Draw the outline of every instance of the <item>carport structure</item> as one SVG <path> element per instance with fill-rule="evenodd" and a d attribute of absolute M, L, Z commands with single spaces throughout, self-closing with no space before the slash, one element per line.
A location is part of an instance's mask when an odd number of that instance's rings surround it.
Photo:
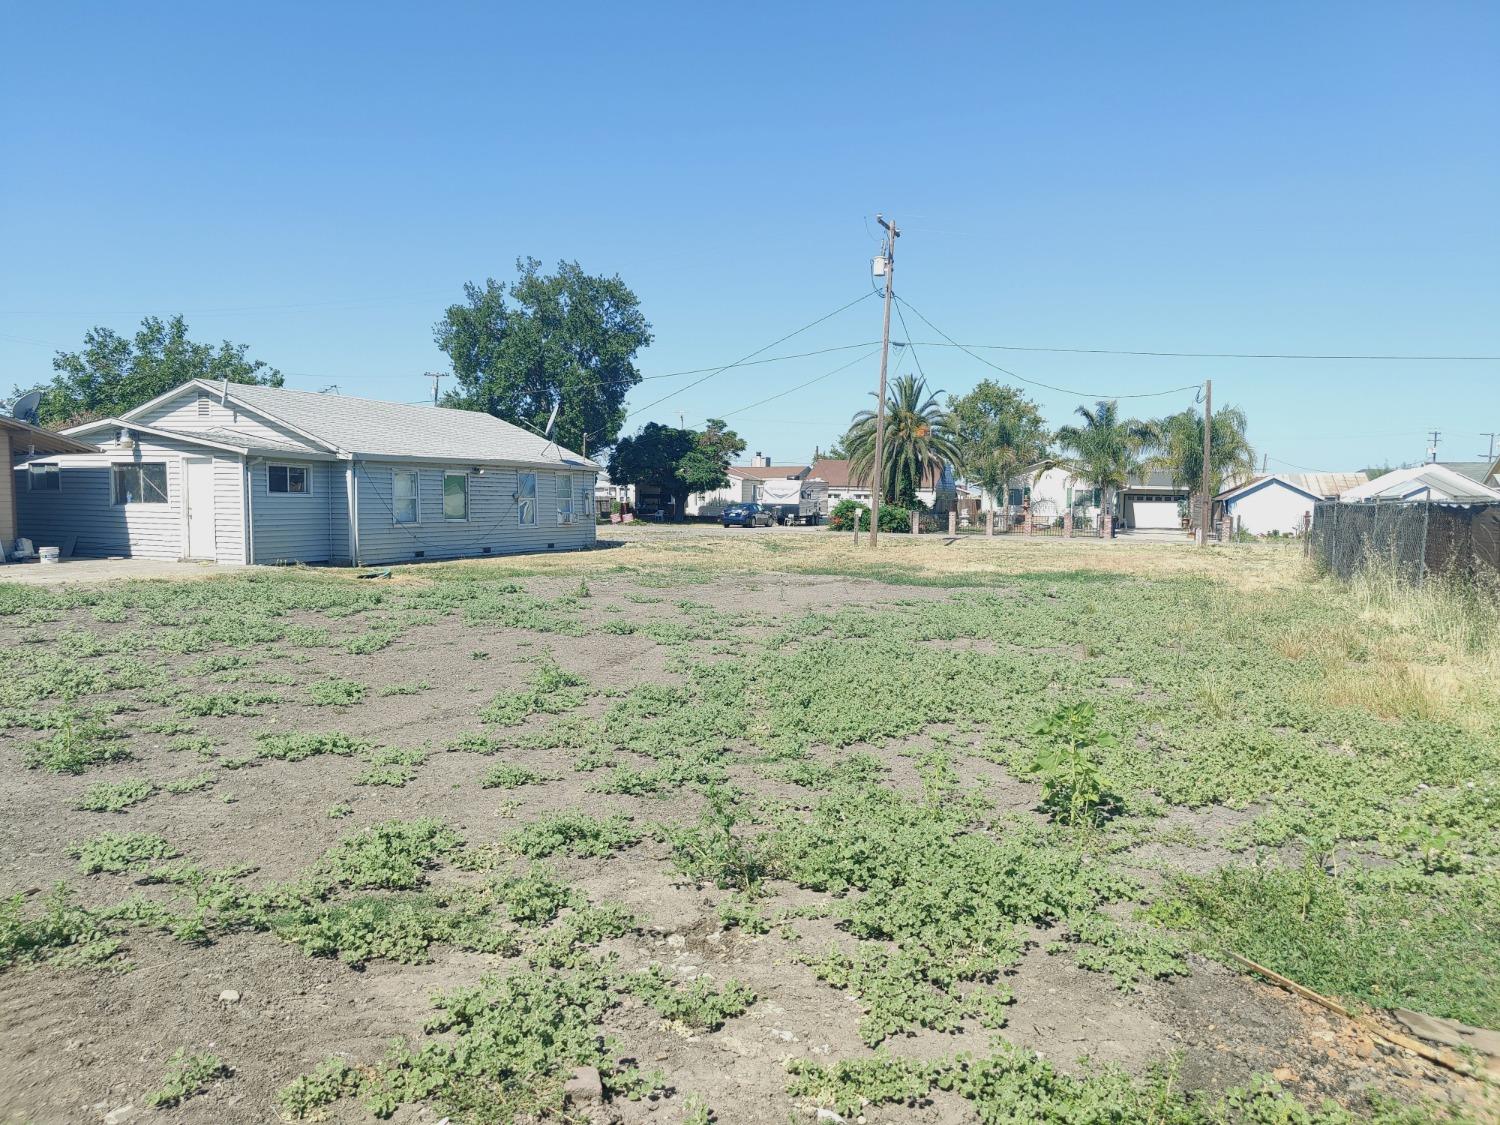
<path fill-rule="evenodd" d="M 95 446 L 30 424 L 18 419 L 0 417 L 0 466 L 5 469 L 0 485 L 0 562 L 10 557 L 17 534 L 16 507 L 16 489 L 23 487 L 55 488 L 58 483 L 55 468 L 50 478 L 45 474 L 18 473 L 13 470 L 16 460 L 41 455 L 99 452 Z"/>

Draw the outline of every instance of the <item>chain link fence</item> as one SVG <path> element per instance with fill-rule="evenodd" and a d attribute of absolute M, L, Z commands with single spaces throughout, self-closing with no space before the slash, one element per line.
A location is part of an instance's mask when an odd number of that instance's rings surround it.
<path fill-rule="evenodd" d="M 1372 565 L 1386 568 L 1408 582 L 1419 584 L 1434 575 L 1470 576 L 1500 572 L 1500 503 L 1464 504 L 1421 501 L 1400 502 L 1370 501 L 1351 503 L 1328 501 L 1315 504 L 1312 524 L 1305 540 L 1306 553 L 1326 570 L 1344 580 Z"/>

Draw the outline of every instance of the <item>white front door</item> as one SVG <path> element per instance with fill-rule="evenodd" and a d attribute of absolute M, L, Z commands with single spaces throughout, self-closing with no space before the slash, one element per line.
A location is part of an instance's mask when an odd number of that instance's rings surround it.
<path fill-rule="evenodd" d="M 214 482 L 214 461 L 208 458 L 192 458 L 184 461 L 185 477 L 185 509 L 188 531 L 188 557 L 200 559 L 215 559 L 216 555 Z"/>

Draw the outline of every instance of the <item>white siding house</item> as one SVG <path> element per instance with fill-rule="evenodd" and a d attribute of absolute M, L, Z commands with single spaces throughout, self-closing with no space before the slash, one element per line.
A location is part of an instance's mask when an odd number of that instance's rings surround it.
<path fill-rule="evenodd" d="M 0 417 L 0 470 L 5 470 L 0 482 L 0 564 L 8 558 L 18 536 L 19 496 L 28 498 L 33 488 L 38 494 L 55 495 L 60 483 L 57 470 L 44 466 L 34 473 L 26 469 L 16 472 L 11 471 L 11 466 L 17 461 L 24 463 L 39 457 L 68 453 L 91 453 L 95 450 L 88 444 L 35 426 L 17 419 Z M 61 542 L 44 544 L 61 546 Z"/>
<path fill-rule="evenodd" d="M 55 464 L 61 487 L 49 492 L 20 492 L 19 533 L 43 544 L 76 534 L 78 554 L 203 559 L 226 563 L 328 563 L 361 565 L 439 558 L 585 548 L 593 545 L 596 463 L 484 413 L 379 402 L 270 387 L 193 381 L 116 418 L 93 422 L 68 432 L 97 446 L 97 452 L 25 460 L 15 479 Z"/>
<path fill-rule="evenodd" d="M 1316 504 L 1321 501 L 1336 499 L 1366 482 L 1366 473 L 1343 473 L 1276 474 L 1260 476 L 1220 494 L 1216 500 L 1223 513 L 1233 519 L 1235 528 L 1256 535 L 1299 535 L 1310 521 Z"/>

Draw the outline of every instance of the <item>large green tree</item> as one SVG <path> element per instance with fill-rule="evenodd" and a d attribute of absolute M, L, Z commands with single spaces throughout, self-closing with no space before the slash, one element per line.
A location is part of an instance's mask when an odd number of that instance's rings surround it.
<path fill-rule="evenodd" d="M 676 518 L 682 519 L 689 494 L 717 489 L 729 484 L 727 471 L 732 459 L 745 449 L 745 442 L 721 420 L 710 419 L 703 432 L 649 423 L 637 434 L 621 439 L 614 447 L 608 463 L 608 472 L 612 483 L 634 485 L 638 488 L 654 488 L 673 499 L 672 510 Z"/>
<path fill-rule="evenodd" d="M 83 348 L 76 352 L 58 352 L 53 359 L 54 377 L 42 396 L 38 414 L 43 425 L 57 428 L 121 414 L 193 378 L 282 386 L 281 372 L 245 355 L 249 346 L 224 340 L 218 346 L 189 340 L 186 320 L 180 315 L 165 321 L 156 317 L 145 317 L 132 338 L 123 337 L 107 327 L 93 327 L 85 335 Z"/>
<path fill-rule="evenodd" d="M 705 492 L 723 488 L 729 484 L 728 469 L 734 458 L 744 451 L 746 443 L 720 419 L 709 419 L 704 429 L 696 432 L 693 448 L 677 461 L 676 470 L 678 477 L 687 485 L 689 492 Z"/>
<path fill-rule="evenodd" d="M 1056 432 L 1055 440 L 1063 455 L 1057 462 L 1102 491 L 1102 511 L 1115 514 L 1116 496 L 1127 484 L 1130 477 L 1142 473 L 1154 439 L 1152 426 L 1138 420 L 1121 418 L 1117 402 L 1100 400 L 1091 408 L 1079 405 L 1075 412 L 1082 420 L 1082 425 L 1065 425 Z"/>
<path fill-rule="evenodd" d="M 1007 527 L 1010 484 L 1023 470 L 1045 458 L 1048 446 L 1048 433 L 1038 406 L 1017 389 L 986 378 L 966 395 L 948 398 L 948 409 L 958 456 L 958 468 L 969 482 L 980 485 L 990 496 L 998 498 L 1007 510 Z"/>
<path fill-rule="evenodd" d="M 935 476 L 958 461 L 958 450 L 949 416 L 939 403 L 940 392 L 928 392 L 925 379 L 910 374 L 898 377 L 888 389 L 886 409 L 883 471 L 878 474 L 883 482 L 883 500 L 913 508 L 924 477 Z M 856 414 L 842 443 L 849 454 L 851 480 L 872 480 L 875 476 L 876 411 L 867 409 Z"/>
<path fill-rule="evenodd" d="M 560 262 L 554 274 L 543 274 L 538 259 L 517 260 L 518 279 L 507 286 L 490 277 L 483 286 L 466 283 L 464 302 L 450 306 L 434 329 L 436 343 L 449 356 L 459 387 L 443 399 L 446 406 L 482 411 L 541 431 L 556 405 L 559 411 L 553 435 L 562 446 L 582 452 L 613 444 L 625 419 L 624 398 L 641 377 L 633 361 L 638 351 L 652 343 L 651 327 L 640 310 L 637 297 L 620 278 L 589 275 L 575 262 Z"/>
<path fill-rule="evenodd" d="M 1190 491 L 1196 499 L 1191 508 L 1196 523 L 1202 500 L 1204 422 L 1200 411 L 1186 410 L 1151 422 L 1151 440 L 1155 451 L 1147 463 L 1167 472 L 1176 486 Z M 1241 409 L 1230 406 L 1216 410 L 1212 416 L 1209 473 L 1210 495 L 1216 495 L 1232 482 L 1249 478 L 1255 471 L 1255 453 L 1247 438 L 1247 418 Z"/>

